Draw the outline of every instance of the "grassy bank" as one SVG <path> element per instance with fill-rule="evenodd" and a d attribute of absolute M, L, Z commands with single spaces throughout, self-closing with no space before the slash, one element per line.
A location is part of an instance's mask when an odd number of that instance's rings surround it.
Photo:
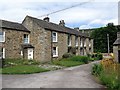
<path fill-rule="evenodd" d="M 75 66 L 83 64 L 87 64 L 89 60 L 89 58 L 85 56 L 73 56 L 73 57 L 61 59 L 59 60 L 55 60 L 54 59 L 53 64 L 67 67 Z"/>
<path fill-rule="evenodd" d="M 49 71 L 50 70 L 46 69 L 33 65 L 20 65 L 16 66 L 6 67 L 2 69 L 2 74 L 28 74 L 37 73 Z"/>
<path fill-rule="evenodd" d="M 92 69 L 92 74 L 96 76 L 97 78 L 98 76 L 98 79 L 102 82 L 100 83 L 106 86 L 112 90 L 120 90 L 120 77 L 119 79 L 120 75 L 120 64 L 115 64 L 114 66 L 114 64 L 110 66 L 106 67 L 102 67 L 104 66 L 100 64 L 95 64 Z"/>

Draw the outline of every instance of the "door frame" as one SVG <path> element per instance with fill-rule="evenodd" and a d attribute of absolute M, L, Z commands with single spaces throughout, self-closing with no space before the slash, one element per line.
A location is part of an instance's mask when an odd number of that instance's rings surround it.
<path fill-rule="evenodd" d="M 27 56 L 28 60 L 33 59 L 34 59 L 34 49 L 32 48 L 28 48 L 27 51 Z M 31 59 L 29 55 L 30 54 L 32 54 Z M 32 50 L 32 52 L 30 53 L 29 49 L 30 50 Z"/>

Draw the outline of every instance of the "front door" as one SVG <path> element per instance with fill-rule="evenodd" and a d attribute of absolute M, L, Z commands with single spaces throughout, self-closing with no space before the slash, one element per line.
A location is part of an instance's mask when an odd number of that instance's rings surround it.
<path fill-rule="evenodd" d="M 118 63 L 120 63 L 120 49 L 118 52 Z"/>
<path fill-rule="evenodd" d="M 33 48 L 28 48 L 28 59 L 33 59 Z"/>

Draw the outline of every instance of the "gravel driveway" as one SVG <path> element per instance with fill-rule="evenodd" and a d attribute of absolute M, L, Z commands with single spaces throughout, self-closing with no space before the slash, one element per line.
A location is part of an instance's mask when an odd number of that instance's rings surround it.
<path fill-rule="evenodd" d="M 93 63 L 78 66 L 74 67 L 72 67 L 68 68 L 55 71 L 46 72 L 42 73 L 33 74 L 23 75 L 2 75 L 2 87 L 5 88 L 103 88 L 103 86 L 99 84 L 94 81 L 92 76 L 91 73 L 91 68 L 93 64 L 94 63 L 98 63 L 96 62 L 91 62 Z"/>

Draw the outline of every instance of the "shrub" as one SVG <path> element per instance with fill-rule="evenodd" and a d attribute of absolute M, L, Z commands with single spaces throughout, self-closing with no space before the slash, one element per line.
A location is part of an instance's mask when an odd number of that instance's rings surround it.
<path fill-rule="evenodd" d="M 89 57 L 85 56 L 74 56 L 68 59 L 75 61 L 84 62 L 86 65 L 88 63 Z"/>
<path fill-rule="evenodd" d="M 99 53 L 97 55 L 98 60 L 102 60 L 103 59 L 103 55 Z"/>
<path fill-rule="evenodd" d="M 69 58 L 73 56 L 74 55 L 70 53 L 66 53 L 61 57 L 65 58 Z"/>
<path fill-rule="evenodd" d="M 100 75 L 103 70 L 103 66 L 100 64 L 94 64 L 94 66 L 92 68 L 92 74 L 96 76 L 100 76 Z"/>

